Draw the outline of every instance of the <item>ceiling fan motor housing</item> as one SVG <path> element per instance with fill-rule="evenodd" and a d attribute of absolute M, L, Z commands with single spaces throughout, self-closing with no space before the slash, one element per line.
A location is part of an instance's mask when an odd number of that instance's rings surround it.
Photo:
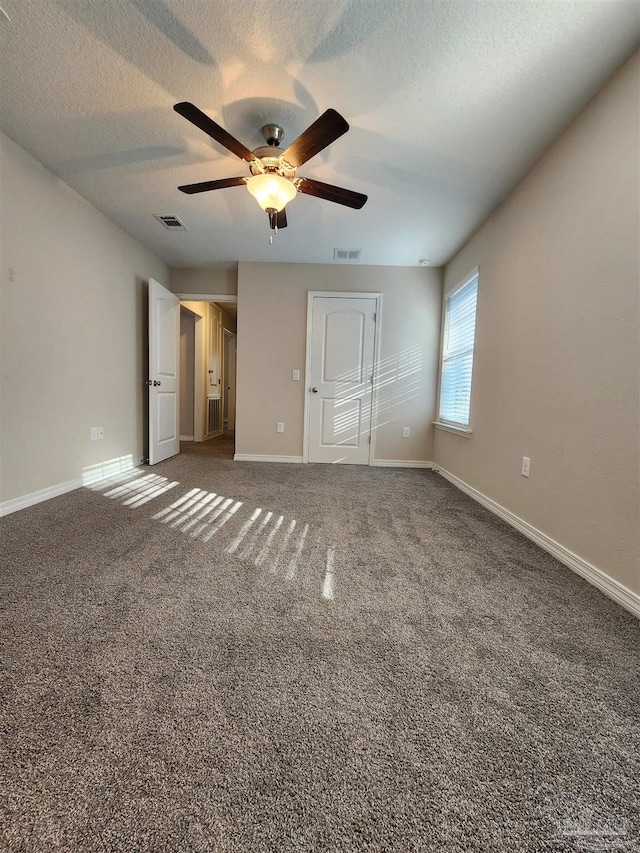
<path fill-rule="evenodd" d="M 293 179 L 297 170 L 281 158 L 282 153 L 281 149 L 268 146 L 257 147 L 253 152 L 257 160 L 249 164 L 250 171 L 253 175 L 268 172 L 274 172 L 288 179 Z"/>
<path fill-rule="evenodd" d="M 273 124 L 265 124 L 261 130 L 262 134 L 269 146 L 278 147 L 284 136 L 284 131 L 279 125 Z"/>

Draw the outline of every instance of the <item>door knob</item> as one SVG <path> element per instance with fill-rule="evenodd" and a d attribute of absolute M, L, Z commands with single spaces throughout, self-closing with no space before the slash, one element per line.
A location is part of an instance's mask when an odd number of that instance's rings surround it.
<path fill-rule="evenodd" d="M 318 388 L 316 387 L 312 387 L 311 390 L 313 393 L 317 393 L 318 392 Z"/>
<path fill-rule="evenodd" d="M 153 383 L 154 386 L 159 386 L 161 385 L 161 381 L 158 381 L 154 380 Z"/>
<path fill-rule="evenodd" d="M 146 383 L 147 386 L 151 386 L 152 384 L 152 380 L 147 380 Z"/>

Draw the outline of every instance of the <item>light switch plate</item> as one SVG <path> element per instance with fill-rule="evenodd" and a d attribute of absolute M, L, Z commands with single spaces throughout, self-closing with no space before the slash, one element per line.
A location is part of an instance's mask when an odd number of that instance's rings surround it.
<path fill-rule="evenodd" d="M 300 370 L 296 369 L 295 368 L 292 372 L 292 380 L 295 381 L 299 381 L 300 379 Z"/>

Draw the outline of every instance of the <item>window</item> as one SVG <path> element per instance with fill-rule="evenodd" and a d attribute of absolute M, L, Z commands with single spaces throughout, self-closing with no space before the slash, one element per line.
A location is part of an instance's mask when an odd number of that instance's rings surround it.
<path fill-rule="evenodd" d="M 442 422 L 464 427 L 468 426 L 469 419 L 477 300 L 478 272 L 476 271 L 445 298 L 444 337 L 442 361 L 439 417 Z"/>

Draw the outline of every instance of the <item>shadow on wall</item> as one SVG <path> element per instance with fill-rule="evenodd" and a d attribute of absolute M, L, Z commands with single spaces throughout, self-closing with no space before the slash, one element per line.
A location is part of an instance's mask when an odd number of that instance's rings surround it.
<path fill-rule="evenodd" d="M 423 346 L 417 345 L 380 360 L 373 385 L 374 399 L 372 410 L 372 418 L 373 430 L 399 419 L 400 414 L 399 409 L 403 408 L 411 401 L 420 397 L 421 376 L 423 371 Z M 358 437 L 361 425 L 360 401 L 364 393 L 363 388 L 368 376 L 373 375 L 374 367 L 370 364 L 365 369 L 364 376 L 359 366 L 341 373 L 336 379 L 333 422 L 333 435 L 336 444 L 354 444 Z"/>
<path fill-rule="evenodd" d="M 380 361 L 378 371 L 374 384 L 374 389 L 377 393 L 374 414 L 374 421 L 378 427 L 397 419 L 392 416 L 393 410 L 403 406 L 411 400 L 418 398 L 420 393 L 421 376 L 423 369 L 423 345 L 417 345 L 394 354 Z M 377 421 L 382 417 L 387 417 L 387 420 Z"/>

